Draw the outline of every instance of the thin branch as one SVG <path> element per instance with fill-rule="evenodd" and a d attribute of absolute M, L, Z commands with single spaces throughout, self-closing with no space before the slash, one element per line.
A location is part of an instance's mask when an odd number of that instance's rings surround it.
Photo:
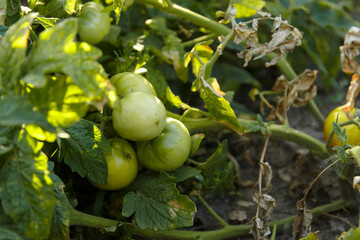
<path fill-rule="evenodd" d="M 312 182 L 306 190 L 304 195 L 302 199 L 304 201 L 305 201 L 308 194 L 310 190 L 314 184 L 320 177 L 320 176 L 333 166 L 341 160 L 339 159 L 336 160 L 336 161 L 332 163 L 319 173 L 318 175 Z"/>

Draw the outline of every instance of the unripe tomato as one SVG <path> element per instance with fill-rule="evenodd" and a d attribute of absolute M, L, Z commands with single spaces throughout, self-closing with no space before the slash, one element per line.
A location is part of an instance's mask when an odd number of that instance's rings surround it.
<path fill-rule="evenodd" d="M 133 92 L 140 91 L 149 93 L 155 96 L 157 96 L 156 92 L 154 88 L 150 82 L 147 79 L 140 75 L 135 73 L 129 72 L 125 72 L 117 74 L 110 78 L 110 81 L 120 95 L 125 96 Z"/>
<path fill-rule="evenodd" d="M 158 98 L 151 94 L 139 91 L 139 92 L 130 93 L 121 99 L 115 102 L 112 117 L 113 115 L 113 124 L 116 131 L 123 138 L 134 141 L 146 141 L 157 137 L 161 133 L 165 126 L 166 122 L 166 110 L 162 102 Z"/>
<path fill-rule="evenodd" d="M 350 120 L 342 109 L 342 106 L 339 107 L 335 108 L 327 117 L 325 121 L 323 129 L 324 137 L 325 141 L 327 141 L 328 140 L 329 136 L 333 129 L 333 126 L 332 122 L 336 122 L 340 124 L 341 123 Z M 360 141 L 360 130 L 356 125 L 352 124 L 351 125 L 347 125 L 341 128 L 344 129 L 345 127 L 348 137 L 348 144 L 355 146 L 359 145 Z M 330 145 L 331 147 L 340 146 L 341 146 L 341 142 L 338 138 L 336 134 L 334 134 L 331 140 Z M 349 113 L 352 115 L 355 113 L 356 109 L 354 109 Z"/>
<path fill-rule="evenodd" d="M 136 153 L 130 143 L 123 139 L 116 139 L 111 145 L 111 152 L 107 152 L 103 154 L 107 163 L 108 171 L 108 176 L 106 184 L 100 184 L 90 181 L 91 184 L 100 189 L 107 190 L 118 190 L 123 188 L 127 186 L 136 178 L 138 170 L 138 165 Z"/>
<path fill-rule="evenodd" d="M 91 44 L 96 44 L 103 40 L 109 32 L 110 28 L 110 15 L 106 12 L 102 12 L 104 8 L 101 4 L 93 2 L 86 2 L 81 9 L 81 13 L 79 17 L 79 21 L 78 32 L 81 40 L 87 42 Z"/>
<path fill-rule="evenodd" d="M 187 129 L 182 122 L 172 118 L 167 117 L 166 125 L 163 131 L 159 136 L 152 140 L 144 142 L 137 142 L 137 152 L 138 158 L 142 165 L 147 168 L 154 171 L 172 171 L 182 166 L 188 157 L 190 153 L 191 147 L 191 138 L 189 133 Z"/>

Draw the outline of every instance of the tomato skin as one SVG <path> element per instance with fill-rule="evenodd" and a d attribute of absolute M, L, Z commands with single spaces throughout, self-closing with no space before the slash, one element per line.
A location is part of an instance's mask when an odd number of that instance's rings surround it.
<path fill-rule="evenodd" d="M 113 124 L 116 131 L 123 138 L 134 141 L 145 141 L 150 140 L 158 136 L 164 129 L 166 122 L 166 110 L 162 102 L 158 98 L 151 94 L 139 91 L 127 95 L 123 98 L 115 102 L 112 117 L 113 115 Z"/>
<path fill-rule="evenodd" d="M 136 178 L 138 170 L 138 163 L 136 153 L 134 149 L 129 142 L 123 139 L 116 139 L 111 145 L 111 152 L 107 152 L 103 154 L 106 160 L 108 167 L 108 176 L 106 184 L 100 184 L 90 181 L 89 182 L 96 187 L 100 189 L 112 191 L 118 190 L 123 188 L 127 186 Z"/>
<path fill-rule="evenodd" d="M 125 96 L 133 92 L 140 91 L 149 93 L 155 96 L 157 96 L 156 92 L 154 88 L 150 82 L 147 79 L 140 75 L 135 73 L 129 72 L 125 72 L 117 74 L 110 78 L 110 81 L 120 95 Z"/>
<path fill-rule="evenodd" d="M 345 113 L 342 109 L 343 107 L 341 106 L 336 108 L 328 115 L 326 119 L 323 127 L 324 139 L 326 141 L 328 140 L 329 136 L 333 129 L 333 125 L 332 122 L 336 122 L 336 120 L 339 124 L 341 123 L 349 120 L 348 116 Z M 359 145 L 360 141 L 360 130 L 356 125 L 352 124 L 351 125 L 347 125 L 344 127 L 342 127 L 342 129 L 346 128 L 346 132 L 348 136 L 348 144 L 355 146 Z M 331 140 L 330 145 L 331 147 L 340 146 L 341 146 L 341 142 L 338 138 L 336 134 L 335 133 Z M 355 113 L 356 109 L 354 109 L 349 113 L 352 115 Z"/>
<path fill-rule="evenodd" d="M 142 165 L 148 169 L 155 171 L 172 171 L 182 166 L 188 157 L 190 153 L 191 147 L 191 138 L 189 133 L 187 129 L 184 124 L 177 120 L 169 117 L 168 116 L 166 125 L 163 131 L 159 136 L 154 139 L 150 141 L 142 142 L 137 142 L 137 152 L 138 158 Z"/>
<path fill-rule="evenodd" d="M 109 32 L 110 28 L 110 17 L 108 13 L 101 11 L 105 8 L 101 4 L 93 2 L 86 2 L 81 9 L 81 13 L 78 20 L 79 21 L 78 30 L 81 42 L 82 40 L 91 44 L 96 44 L 103 40 Z"/>

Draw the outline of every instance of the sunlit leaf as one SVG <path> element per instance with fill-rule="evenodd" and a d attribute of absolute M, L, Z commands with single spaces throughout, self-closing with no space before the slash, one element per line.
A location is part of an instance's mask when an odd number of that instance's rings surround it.
<path fill-rule="evenodd" d="M 166 97 L 169 102 L 174 106 L 178 108 L 184 109 L 184 110 L 192 108 L 187 104 L 182 102 L 182 101 L 179 96 L 177 96 L 173 93 L 169 87 L 167 87 L 166 92 Z"/>
<path fill-rule="evenodd" d="M 56 26 L 55 25 L 58 21 L 58 19 L 57 18 L 53 18 L 39 17 L 40 16 L 36 17 L 36 19 L 41 25 L 42 26 L 46 29 L 49 28 Z"/>
<path fill-rule="evenodd" d="M 30 31 L 29 27 L 33 21 L 37 14 L 33 13 L 27 15 L 20 20 L 9 29 L 7 31 L 4 37 L 1 42 L 0 47 L 0 90 L 3 91 L 13 90 L 14 88 L 18 87 L 18 79 L 21 73 L 21 67 L 24 61 L 27 47 L 29 33 Z"/>
<path fill-rule="evenodd" d="M 228 101 L 217 93 L 205 80 L 201 79 L 200 81 L 200 96 L 204 101 L 207 108 L 212 116 L 227 126 L 235 131 L 239 132 L 243 132 L 243 128 L 237 119 L 235 114 Z"/>
<path fill-rule="evenodd" d="M 49 235 L 52 215 L 52 211 L 55 201 L 53 190 L 53 184 L 48 174 L 47 167 L 47 156 L 40 151 L 39 146 L 31 137 L 22 133 L 19 137 L 18 148 L 12 154 L 8 154 L 0 173 L 1 202 L 5 213 L 13 220 L 17 227 L 26 237 L 34 239 L 47 239 Z"/>
<path fill-rule="evenodd" d="M 134 190 L 127 193 L 124 198 L 124 205 L 122 213 L 124 216 L 129 217 L 135 213 L 136 222 L 140 228 L 144 229 L 165 230 L 188 226 L 192 226 L 196 208 L 195 204 L 191 201 L 189 197 L 185 195 L 180 195 L 178 190 L 176 188 L 175 179 L 170 177 L 164 172 L 159 175 L 155 173 L 151 173 L 147 172 L 138 176 L 135 181 L 131 184 L 129 189 Z"/>
<path fill-rule="evenodd" d="M 85 114 L 90 100 L 78 86 L 70 78 L 60 74 L 58 77 L 49 79 L 44 87 L 31 89 L 29 96 L 31 102 L 39 111 L 43 113 L 51 124 L 56 127 L 66 127 L 80 120 Z"/>
<path fill-rule="evenodd" d="M 104 84 L 104 72 L 102 66 L 95 60 L 102 55 L 100 50 L 84 42 L 74 42 L 77 31 L 77 21 L 73 17 L 62 21 L 54 26 L 43 31 L 40 35 L 36 48 L 33 49 L 30 55 L 27 66 L 27 74 L 21 79 L 26 83 L 38 88 L 45 87 L 47 78 L 45 74 L 55 72 L 64 73 L 70 77 L 84 92 L 88 97 L 101 97 L 105 94 L 102 88 Z"/>
<path fill-rule="evenodd" d="M 338 240 L 355 240 L 360 239 L 360 227 L 358 227 L 354 229 L 352 227 L 351 229 L 347 231 L 342 233 L 340 237 L 339 236 Z"/>
<path fill-rule="evenodd" d="M 254 15 L 265 6 L 265 1 L 259 0 L 234 0 L 233 2 L 233 6 L 235 7 L 237 12 L 236 13 L 235 18 L 241 18 L 250 17 Z"/>
<path fill-rule="evenodd" d="M 100 129 L 90 122 L 85 120 L 80 120 L 79 122 L 64 130 L 70 135 L 70 138 L 61 138 L 60 143 L 60 158 L 64 160 L 67 165 L 75 172 L 76 172 L 82 177 L 86 177 L 95 182 L 101 184 L 106 184 L 108 173 L 106 161 L 102 153 L 111 151 L 110 145 L 109 143 L 101 132 Z"/>

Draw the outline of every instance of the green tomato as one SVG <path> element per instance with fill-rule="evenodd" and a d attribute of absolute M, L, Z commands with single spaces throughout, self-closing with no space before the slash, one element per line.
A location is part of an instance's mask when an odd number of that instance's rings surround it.
<path fill-rule="evenodd" d="M 81 13 L 79 19 L 78 32 L 81 40 L 87 42 L 91 44 L 96 44 L 103 40 L 109 32 L 110 28 L 110 15 L 106 12 L 102 12 L 104 8 L 101 4 L 93 2 L 86 2 L 81 9 Z"/>
<path fill-rule="evenodd" d="M 125 96 L 133 92 L 140 91 L 149 93 L 155 96 L 157 96 L 156 92 L 154 88 L 150 82 L 147 79 L 140 75 L 135 73 L 129 72 L 125 72 L 117 74 L 110 78 L 110 82 L 111 82 L 118 92 L 120 95 Z"/>
<path fill-rule="evenodd" d="M 100 184 L 90 181 L 89 182 L 96 187 L 100 189 L 113 191 L 121 189 L 127 186 L 136 178 L 138 170 L 138 163 L 136 153 L 130 143 L 123 139 L 116 139 L 111 145 L 111 152 L 107 152 L 103 154 L 107 163 L 108 171 L 108 175 L 106 184 Z"/>
<path fill-rule="evenodd" d="M 139 92 L 130 93 L 121 99 L 115 102 L 112 117 L 113 115 L 113 124 L 116 131 L 123 138 L 134 141 L 146 141 L 155 138 L 161 133 L 165 126 L 166 122 L 166 110 L 162 102 L 158 98 L 151 94 L 139 91 Z"/>
<path fill-rule="evenodd" d="M 139 160 L 143 166 L 153 171 L 172 171 L 182 166 L 188 157 L 190 153 L 191 147 L 191 138 L 189 133 L 187 129 L 182 122 L 172 118 L 167 117 L 166 125 L 163 131 L 159 136 L 154 139 L 150 141 L 142 142 L 137 142 L 137 155 Z"/>

